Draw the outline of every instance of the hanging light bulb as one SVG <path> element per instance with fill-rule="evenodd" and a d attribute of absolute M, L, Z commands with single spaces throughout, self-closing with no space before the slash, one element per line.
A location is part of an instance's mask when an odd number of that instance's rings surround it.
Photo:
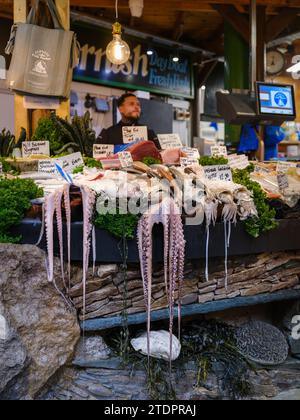
<path fill-rule="evenodd" d="M 107 47 L 106 52 L 107 57 L 112 64 L 120 65 L 125 64 L 129 60 L 130 56 L 130 49 L 127 43 L 123 40 L 121 36 L 122 32 L 122 28 L 118 20 L 118 0 L 116 0 L 116 20 L 117 20 L 113 26 L 113 40 L 109 43 Z"/>
<path fill-rule="evenodd" d="M 175 52 L 172 58 L 172 60 L 174 63 L 178 63 L 180 60 L 179 48 L 177 47 L 175 47 Z"/>
<path fill-rule="evenodd" d="M 152 46 L 152 40 L 150 37 L 148 40 L 147 51 L 148 52 L 146 52 L 148 56 L 152 56 L 154 54 L 154 50 Z"/>

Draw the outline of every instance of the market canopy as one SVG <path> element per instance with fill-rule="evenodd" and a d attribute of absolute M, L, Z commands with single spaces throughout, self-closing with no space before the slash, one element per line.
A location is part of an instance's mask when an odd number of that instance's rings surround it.
<path fill-rule="evenodd" d="M 137 30 L 157 36 L 162 36 L 174 41 L 188 43 L 198 48 L 213 51 L 219 54 L 223 52 L 224 20 L 232 24 L 241 34 L 245 40 L 249 40 L 249 8 L 250 0 L 238 0 L 234 1 L 228 0 L 211 0 L 207 1 L 199 0 L 144 0 L 144 6 L 142 18 L 133 18 L 130 12 L 128 0 L 119 0 L 119 14 L 121 23 Z M 257 5 L 263 8 L 259 13 L 259 17 L 263 15 L 265 10 L 267 15 L 266 40 L 270 41 L 281 35 L 285 35 L 297 31 L 299 27 L 300 1 L 278 0 L 258 0 Z M 114 0 L 70 0 L 71 11 L 113 22 L 115 4 Z M 0 0 L 0 17 L 13 18 L 13 0 Z"/>

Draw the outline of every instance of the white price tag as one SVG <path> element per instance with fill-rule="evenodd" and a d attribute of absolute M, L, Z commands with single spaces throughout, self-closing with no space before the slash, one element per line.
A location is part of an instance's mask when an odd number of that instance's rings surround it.
<path fill-rule="evenodd" d="M 84 165 L 84 163 L 82 155 L 80 152 L 68 155 L 61 158 L 57 158 L 56 161 L 62 168 L 66 173 L 72 173 L 75 168 L 76 170 L 76 168 Z"/>
<path fill-rule="evenodd" d="M 183 150 L 182 151 L 188 158 L 197 160 L 200 159 L 200 154 L 198 149 L 194 148 L 185 147 L 181 149 Z"/>
<path fill-rule="evenodd" d="M 108 157 L 112 156 L 114 153 L 114 145 L 96 144 L 93 147 L 93 158 L 96 159 Z"/>
<path fill-rule="evenodd" d="M 56 175 L 57 173 L 54 161 L 52 160 L 39 160 L 38 165 L 38 172 L 47 174 Z"/>
<path fill-rule="evenodd" d="M 287 162 L 278 162 L 277 165 L 277 172 L 280 173 L 286 174 L 289 170 L 293 168 L 297 168 L 297 163 Z"/>
<path fill-rule="evenodd" d="M 132 156 L 130 152 L 121 152 L 117 154 L 121 163 L 122 168 L 127 168 L 132 166 L 133 164 L 133 160 Z"/>
<path fill-rule="evenodd" d="M 199 160 L 194 158 L 189 158 L 183 157 L 185 158 L 180 158 L 180 161 L 181 167 L 187 167 L 197 165 L 199 165 Z"/>
<path fill-rule="evenodd" d="M 123 143 L 125 144 L 129 144 L 133 142 L 140 141 L 144 141 L 148 140 L 148 128 L 145 126 L 127 126 L 122 128 L 123 136 Z"/>
<path fill-rule="evenodd" d="M 232 169 L 242 169 L 240 170 L 247 168 L 249 165 L 249 158 L 245 155 L 239 155 L 235 154 L 233 155 L 229 155 L 228 157 L 229 165 L 231 168 Z"/>
<path fill-rule="evenodd" d="M 28 158 L 32 156 L 39 155 L 51 156 L 50 155 L 50 148 L 49 141 L 30 141 L 26 142 L 26 141 L 22 143 L 22 157 L 24 158 Z"/>
<path fill-rule="evenodd" d="M 211 149 L 211 156 L 214 157 L 227 157 L 228 154 L 226 146 L 212 146 Z"/>
<path fill-rule="evenodd" d="M 177 134 L 159 134 L 158 137 L 159 142 L 162 150 L 178 148 L 182 148 L 183 147 L 182 142 L 179 135 Z"/>
<path fill-rule="evenodd" d="M 228 181 L 232 182 L 233 179 L 232 176 L 231 168 L 227 165 L 221 165 L 219 166 L 208 166 L 204 167 L 205 177 L 209 180 L 213 180 L 211 181 L 217 180 L 224 181 Z"/>

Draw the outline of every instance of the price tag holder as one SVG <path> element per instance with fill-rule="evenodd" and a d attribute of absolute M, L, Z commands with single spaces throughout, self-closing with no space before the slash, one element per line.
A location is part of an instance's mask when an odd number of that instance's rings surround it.
<path fill-rule="evenodd" d="M 28 158 L 32 156 L 43 155 L 51 157 L 50 156 L 50 146 L 49 141 L 30 141 L 26 142 L 26 141 L 22 143 L 22 157 L 24 158 Z"/>
<path fill-rule="evenodd" d="M 127 126 L 122 128 L 123 138 L 123 143 L 125 144 L 129 144 L 138 141 L 147 141 L 148 139 L 148 130 L 147 126 Z"/>
<path fill-rule="evenodd" d="M 225 181 L 232 182 L 233 178 L 232 177 L 232 173 L 231 168 L 227 165 L 222 165 L 218 166 L 208 166 L 204 167 L 204 170 L 205 176 L 208 180 L 215 181 L 219 180 L 220 181 Z"/>
<path fill-rule="evenodd" d="M 159 142 L 162 150 L 172 149 L 177 148 L 182 148 L 183 146 L 182 142 L 179 135 L 177 134 L 159 134 L 158 137 Z"/>
<path fill-rule="evenodd" d="M 127 168 L 133 166 L 133 160 L 132 156 L 130 152 L 120 152 L 119 154 L 118 152 L 118 157 L 121 163 L 121 167 L 123 168 Z"/>
<path fill-rule="evenodd" d="M 112 156 L 114 153 L 114 145 L 96 144 L 93 147 L 93 158 L 96 159 L 106 158 Z"/>

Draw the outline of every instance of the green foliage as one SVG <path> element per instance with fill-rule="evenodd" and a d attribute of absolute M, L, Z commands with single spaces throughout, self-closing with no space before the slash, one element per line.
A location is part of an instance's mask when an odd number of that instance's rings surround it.
<path fill-rule="evenodd" d="M 41 118 L 38 123 L 38 125 L 32 137 L 32 141 L 49 141 L 51 154 L 54 154 L 64 146 L 64 142 L 60 132 L 55 124 L 51 118 Z"/>
<path fill-rule="evenodd" d="M 93 150 L 93 145 L 96 140 L 96 134 L 92 127 L 92 120 L 88 111 L 83 117 L 75 116 L 70 122 L 66 119 L 59 118 L 53 111 L 49 118 L 41 118 L 38 124 L 38 126 L 32 138 L 33 141 L 46 140 L 50 142 L 51 155 L 52 154 L 56 156 L 63 156 L 69 154 L 69 150 L 76 151 L 80 151 L 83 155 L 92 156 Z"/>
<path fill-rule="evenodd" d="M 102 165 L 101 162 L 93 158 L 88 157 L 84 157 L 84 163 L 86 167 L 91 168 L 95 168 L 102 169 Z"/>
<path fill-rule="evenodd" d="M 197 387 L 205 386 L 210 373 L 214 372 L 217 376 L 221 393 L 225 394 L 232 399 L 237 399 L 249 396 L 252 392 L 252 388 L 249 382 L 249 372 L 252 367 L 240 353 L 238 349 L 233 328 L 225 324 L 213 321 L 209 322 L 204 322 L 186 327 L 183 333 L 181 358 L 187 362 L 191 360 L 195 361 L 198 369 L 197 378 Z"/>
<path fill-rule="evenodd" d="M 51 119 L 54 125 L 58 131 L 62 139 L 64 144 L 63 148 L 58 151 L 58 153 L 62 153 L 64 148 L 75 148 L 82 153 L 82 155 L 91 157 L 93 153 L 93 145 L 96 140 L 96 134 L 92 127 L 92 120 L 89 112 L 85 112 L 87 113 L 82 117 L 77 116 L 73 117 L 72 121 L 70 122 L 66 119 L 60 118 L 54 114 L 51 115 Z"/>
<path fill-rule="evenodd" d="M 80 166 L 76 167 L 78 168 L 73 169 L 73 172 L 71 172 L 75 175 L 76 174 L 83 174 L 84 168 L 86 166 L 82 165 Z"/>
<path fill-rule="evenodd" d="M 262 234 L 277 228 L 278 224 L 275 219 L 276 217 L 276 210 L 271 208 L 268 204 L 266 195 L 257 182 L 252 181 L 250 177 L 250 173 L 254 170 L 251 166 L 243 170 L 237 170 L 233 172 L 233 181 L 238 184 L 245 186 L 248 190 L 252 192 L 254 200 L 258 213 L 258 217 L 254 217 L 245 221 L 244 223 L 246 231 L 255 238 L 257 238 Z"/>
<path fill-rule="evenodd" d="M 200 166 L 211 166 L 224 165 L 228 165 L 228 159 L 227 159 L 223 157 L 214 157 L 204 156 L 199 159 Z"/>
<path fill-rule="evenodd" d="M 117 214 L 97 214 L 94 222 L 95 226 L 101 229 L 104 229 L 108 231 L 113 235 L 118 238 L 134 239 L 136 229 L 138 224 L 139 218 L 137 215 L 127 214 L 119 214 L 119 211 L 117 211 Z"/>
<path fill-rule="evenodd" d="M 145 157 L 142 162 L 147 165 L 149 166 L 157 164 L 161 164 L 162 162 L 161 160 L 153 158 L 154 157 Z"/>
<path fill-rule="evenodd" d="M 8 157 L 11 155 L 16 144 L 15 143 L 15 136 L 11 134 L 11 132 L 4 129 L 3 129 L 1 133 L 0 134 L 0 156 L 3 157 Z"/>
<path fill-rule="evenodd" d="M 9 163 L 7 162 L 5 158 L 0 158 L 0 162 L 2 165 L 2 170 L 4 174 L 17 175 L 19 174 L 19 171 L 15 168 Z"/>
<path fill-rule="evenodd" d="M 73 170 L 73 174 L 83 173 L 85 167 L 92 168 L 102 169 L 102 165 L 101 162 L 93 158 L 88 157 L 83 157 L 84 163 L 85 164 L 78 167 Z"/>
<path fill-rule="evenodd" d="M 37 187 L 35 183 L 31 180 L 25 179 L 24 180 L 18 179 L 9 180 L 1 177 L 0 182 L 0 242 L 10 242 L 14 243 L 19 241 L 20 238 L 13 237 L 10 233 L 11 228 L 18 225 L 20 223 L 31 206 L 30 200 L 44 196 L 43 195 L 43 190 Z"/>

